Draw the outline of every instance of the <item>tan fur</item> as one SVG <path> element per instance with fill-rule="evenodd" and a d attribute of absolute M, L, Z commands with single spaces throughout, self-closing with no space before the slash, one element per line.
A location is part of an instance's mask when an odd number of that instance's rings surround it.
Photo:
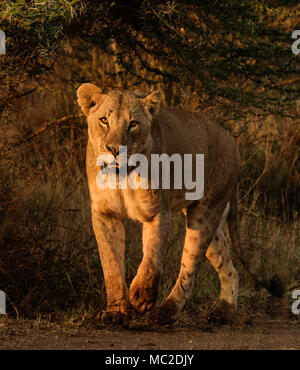
<path fill-rule="evenodd" d="M 160 106 L 160 92 L 156 91 L 147 96 L 140 92 L 112 91 L 107 94 L 102 94 L 99 88 L 91 84 L 84 84 L 77 90 L 78 102 L 88 121 L 87 171 L 91 200 L 93 225 L 99 248 L 107 292 L 107 312 L 119 312 L 126 315 L 130 307 L 142 313 L 152 308 L 157 299 L 164 258 L 168 243 L 169 228 L 172 215 L 183 210 L 187 218 L 186 235 L 179 277 L 171 293 L 158 309 L 160 320 L 167 321 L 177 317 L 191 293 L 197 266 L 205 253 L 219 275 L 221 283 L 220 299 L 228 304 L 229 310 L 235 311 L 237 296 L 237 274 L 232 264 L 224 235 L 224 229 L 231 199 L 236 193 L 240 164 L 239 153 L 233 138 L 219 125 L 209 120 L 200 113 L 183 111 Z M 128 156 L 135 153 L 144 153 L 149 159 L 152 153 L 167 153 L 170 157 L 173 153 L 186 154 L 205 154 L 205 184 L 204 197 L 196 201 L 186 201 L 185 194 L 188 190 L 184 188 L 180 190 L 129 189 L 101 190 L 96 186 L 96 176 L 100 169 L 96 165 L 96 158 L 101 154 L 108 152 L 107 145 L 111 148 L 127 145 Z M 124 259 L 125 239 L 123 223 L 125 217 L 143 223 L 143 258 L 128 293 L 124 273 Z M 129 121 L 133 119 L 140 123 L 133 131 L 128 128 Z M 101 117 L 108 117 L 109 129 L 98 122 Z"/>

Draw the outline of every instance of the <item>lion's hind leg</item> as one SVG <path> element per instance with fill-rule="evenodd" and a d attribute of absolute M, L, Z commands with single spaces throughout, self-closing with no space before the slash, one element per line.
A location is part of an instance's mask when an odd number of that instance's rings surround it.
<path fill-rule="evenodd" d="M 205 254 L 208 247 L 212 241 L 218 226 L 218 221 L 220 218 L 224 208 L 224 204 L 219 205 L 213 209 L 208 209 L 207 205 L 203 208 L 200 202 L 196 202 L 188 208 L 186 216 L 187 219 L 185 241 L 181 261 L 181 266 L 178 278 L 174 287 L 169 295 L 162 304 L 158 307 L 156 320 L 162 323 L 172 322 L 177 319 L 186 302 L 190 297 L 192 293 L 194 285 L 194 282 L 198 267 Z"/>
<path fill-rule="evenodd" d="M 206 256 L 218 274 L 220 280 L 221 290 L 220 289 L 219 303 L 211 313 L 208 317 L 214 321 L 227 321 L 233 318 L 236 312 L 237 308 L 238 284 L 238 274 L 233 265 L 226 239 L 226 226 L 229 209 L 229 202 L 222 216 L 218 228 L 212 241 L 206 253 Z"/>

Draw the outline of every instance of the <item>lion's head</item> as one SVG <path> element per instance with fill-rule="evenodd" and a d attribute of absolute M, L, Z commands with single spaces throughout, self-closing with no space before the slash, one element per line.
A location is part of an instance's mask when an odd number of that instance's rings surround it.
<path fill-rule="evenodd" d="M 151 124 L 154 118 L 158 113 L 160 106 L 161 98 L 161 94 L 158 90 L 148 95 L 146 95 L 138 91 L 131 92 L 127 91 L 116 90 L 103 94 L 98 87 L 90 83 L 85 83 L 78 88 L 77 92 L 78 102 L 88 121 L 88 131 L 89 139 L 93 147 L 94 152 L 97 157 L 104 154 L 112 154 L 118 160 L 119 146 L 127 146 L 127 156 L 137 153 L 145 153 L 151 144 Z"/>

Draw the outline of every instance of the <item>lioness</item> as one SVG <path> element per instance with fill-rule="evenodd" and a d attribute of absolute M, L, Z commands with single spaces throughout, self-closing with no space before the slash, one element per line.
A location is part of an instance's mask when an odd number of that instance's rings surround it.
<path fill-rule="evenodd" d="M 205 254 L 217 272 L 221 283 L 220 306 L 224 318 L 230 318 L 235 314 L 237 307 L 238 285 L 238 274 L 233 265 L 226 242 L 225 229 L 227 220 L 232 243 L 235 249 L 239 250 L 239 241 L 237 203 L 238 198 L 237 191 L 240 163 L 239 151 L 232 137 L 219 125 L 197 112 L 189 112 L 161 106 L 161 91 L 155 91 L 147 96 L 138 91 L 132 92 L 116 90 L 105 94 L 96 86 L 86 82 L 77 90 L 78 102 L 88 121 L 88 139 L 86 163 L 90 195 L 93 226 L 98 245 L 105 281 L 107 297 L 107 310 L 101 315 L 104 322 L 119 323 L 125 319 L 132 307 L 141 314 L 152 309 L 157 299 L 164 258 L 168 244 L 169 228 L 172 215 L 182 210 L 186 216 L 186 233 L 179 276 L 175 285 L 170 294 L 157 309 L 155 318 L 161 322 L 168 322 L 176 319 L 192 292 L 197 266 Z M 166 153 L 170 156 L 175 153 L 184 154 L 204 154 L 204 196 L 197 200 L 187 200 L 185 196 L 187 189 L 137 189 L 99 189 L 95 181 L 100 169 L 97 165 L 97 158 L 104 153 L 112 153 L 118 165 L 120 146 L 127 146 L 128 156 L 137 153 L 141 153 L 151 160 L 149 155 Z M 125 234 L 123 220 L 127 218 L 141 222 L 143 226 L 143 259 L 128 291 L 125 279 L 124 255 L 125 251 Z"/>

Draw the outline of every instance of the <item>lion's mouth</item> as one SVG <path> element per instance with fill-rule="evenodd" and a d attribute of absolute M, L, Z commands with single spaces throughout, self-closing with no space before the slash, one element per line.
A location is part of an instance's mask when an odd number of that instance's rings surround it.
<path fill-rule="evenodd" d="M 125 173 L 123 172 L 121 171 L 123 174 L 124 176 L 125 174 L 130 175 L 128 174 L 138 166 L 134 165 L 130 165 L 126 164 L 125 166 L 120 166 L 120 164 L 118 161 L 115 161 L 111 162 L 104 162 L 104 164 L 105 165 L 101 166 L 101 170 L 104 169 L 108 169 L 108 171 L 111 171 L 117 174 L 120 174 L 120 170 L 120 169 L 124 168 L 122 169 L 126 168 L 125 172 Z"/>
<path fill-rule="evenodd" d="M 115 161 L 113 162 L 104 162 L 104 166 L 103 164 L 102 169 L 106 168 L 108 169 L 115 170 L 117 174 L 118 173 L 119 173 L 120 166 L 119 162 Z"/>

